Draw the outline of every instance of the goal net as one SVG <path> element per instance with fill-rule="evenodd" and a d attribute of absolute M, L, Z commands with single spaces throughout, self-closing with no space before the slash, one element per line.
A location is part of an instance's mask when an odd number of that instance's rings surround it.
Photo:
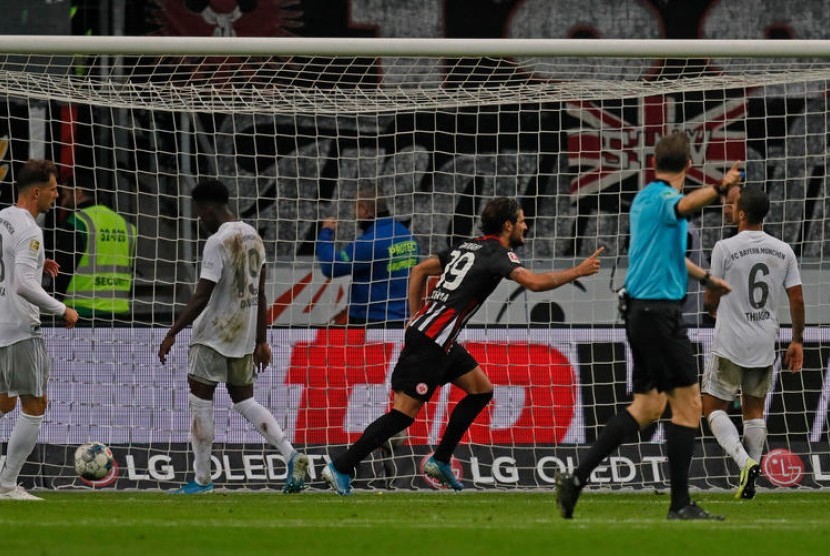
<path fill-rule="evenodd" d="M 354 211 L 362 191 L 411 231 L 421 258 L 478 233 L 478 214 L 488 198 L 517 197 L 531 226 L 528 241 L 518 254 L 530 270 L 564 269 L 604 246 L 601 273 L 547 293 L 531 293 L 505 279 L 459 338 L 495 384 L 494 398 L 456 449 L 453 465 L 467 488 L 549 488 L 557 471 L 573 468 L 607 419 L 630 402 L 632 360 L 616 310 L 615 293 L 626 275 L 629 203 L 651 174 L 650 157 L 659 136 L 680 128 L 691 137 L 693 164 L 686 190 L 717 182 L 735 160 L 745 161 L 746 182 L 763 186 L 773 201 L 765 230 L 791 244 L 799 259 L 807 308 L 804 371 L 794 375 L 774 364 L 774 389 L 767 399 L 768 437 L 761 488 L 823 488 L 830 480 L 830 450 L 827 418 L 830 399 L 830 273 L 830 189 L 827 166 L 829 45 L 822 42 L 599 41 L 485 40 L 191 39 L 100 37 L 0 37 L 0 171 L 3 206 L 11 203 L 15 170 L 28 158 L 49 158 L 59 163 L 61 181 L 82 186 L 138 228 L 129 313 L 88 320 L 68 331 L 46 318 L 44 328 L 52 365 L 48 411 L 37 448 L 24 469 L 24 481 L 49 488 L 87 486 L 72 470 L 72 452 L 83 441 L 100 441 L 112 446 L 119 468 L 98 487 L 169 489 L 191 478 L 187 374 L 188 329 L 181 333 L 166 366 L 157 361 L 159 343 L 196 284 L 205 236 L 190 211 L 189 191 L 200 178 L 219 178 L 231 189 L 233 210 L 257 229 L 266 243 L 272 367 L 258 377 L 255 397 L 275 415 L 295 446 L 311 455 L 310 486 L 322 489 L 321 469 L 390 406 L 389 377 L 404 340 L 402 321 L 343 325 L 353 300 L 351 273 L 329 277 L 314 256 L 323 219 L 336 219 L 336 250 L 358 239 L 370 224 Z M 421 472 L 462 392 L 450 386 L 440 389 L 405 434 L 372 454 L 357 471 L 358 488 L 435 489 Z M 215 398 L 214 482 L 219 488 L 279 488 L 285 476 L 285 459 L 235 412 L 221 387 Z M 666 488 L 668 471 L 662 425 L 656 425 L 613 454 L 594 474 L 592 484 L 607 488 Z M 738 470 L 714 440 L 704 422 L 691 469 L 694 487 L 724 489 L 734 487 Z M 718 203 L 691 220 L 690 256 L 705 267 L 714 242 L 733 233 Z M 685 308 L 700 369 L 710 349 L 713 328 L 701 308 L 699 287 L 691 285 Z M 47 250 L 60 246 L 71 209 L 58 207 L 43 223 Z M 790 342 L 789 311 L 784 309 L 778 354 Z M 7 441 L 14 414 L 0 421 L 0 440 Z M 739 402 L 728 411 L 740 428 Z"/>

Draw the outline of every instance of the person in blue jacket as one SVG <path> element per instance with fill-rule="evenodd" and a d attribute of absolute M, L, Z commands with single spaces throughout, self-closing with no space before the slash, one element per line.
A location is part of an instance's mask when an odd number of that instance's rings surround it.
<path fill-rule="evenodd" d="M 333 217 L 323 220 L 316 244 L 316 255 L 324 275 L 329 278 L 351 275 L 352 279 L 346 324 L 361 325 L 376 323 L 403 325 L 408 318 L 407 283 L 410 271 L 419 261 L 419 247 L 410 230 L 390 215 L 384 199 L 378 196 L 375 186 L 359 188 L 355 209 L 355 215 L 362 233 L 355 241 L 338 250 L 335 246 L 335 232 L 338 223 Z"/>

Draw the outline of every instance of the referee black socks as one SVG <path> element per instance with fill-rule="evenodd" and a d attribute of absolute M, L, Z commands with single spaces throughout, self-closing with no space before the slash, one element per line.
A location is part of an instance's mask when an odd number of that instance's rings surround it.
<path fill-rule="evenodd" d="M 692 458 L 698 427 L 692 428 L 668 422 L 666 426 L 666 446 L 670 473 L 671 499 L 670 511 L 677 511 L 690 504 L 689 485 L 689 469 Z"/>

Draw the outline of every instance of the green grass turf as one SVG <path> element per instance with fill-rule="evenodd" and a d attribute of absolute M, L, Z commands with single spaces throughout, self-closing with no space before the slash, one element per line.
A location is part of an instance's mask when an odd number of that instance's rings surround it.
<path fill-rule="evenodd" d="M 694 498 L 710 512 L 727 515 L 725 522 L 670 522 L 665 519 L 668 502 L 667 495 L 584 493 L 572 521 L 560 519 L 551 493 L 382 493 L 360 492 L 346 498 L 318 491 L 289 496 L 272 493 L 216 493 L 198 496 L 171 496 L 163 493 L 115 492 L 37 492 L 46 502 L 0 502 L 0 546 L 3 554 L 59 555 L 130 554 L 156 555 L 257 554 L 299 555 L 365 554 L 442 556 L 551 554 L 659 554 L 689 556 L 780 554 L 826 554 L 830 543 L 830 493 L 761 493 L 752 502 L 736 502 L 727 494 L 694 494 Z"/>

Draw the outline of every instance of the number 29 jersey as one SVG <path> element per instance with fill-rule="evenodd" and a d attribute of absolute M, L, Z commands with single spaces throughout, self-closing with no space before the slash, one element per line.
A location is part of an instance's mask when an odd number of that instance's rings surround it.
<path fill-rule="evenodd" d="M 718 307 L 712 352 L 740 366 L 752 368 L 767 367 L 773 363 L 778 330 L 778 311 L 786 289 L 801 284 L 801 280 L 795 255 L 789 245 L 761 231 L 746 230 L 728 239 L 718 241 L 712 250 L 711 275 L 725 279 L 732 289 L 731 293 L 722 297 Z"/>
<path fill-rule="evenodd" d="M 447 251 L 438 254 L 443 271 L 437 284 L 429 296 L 425 305 L 415 316 L 410 326 L 420 331 L 446 350 L 450 348 L 464 326 L 498 285 L 500 281 L 522 265 L 517 255 L 502 245 L 496 236 L 485 236 L 464 241 Z"/>

